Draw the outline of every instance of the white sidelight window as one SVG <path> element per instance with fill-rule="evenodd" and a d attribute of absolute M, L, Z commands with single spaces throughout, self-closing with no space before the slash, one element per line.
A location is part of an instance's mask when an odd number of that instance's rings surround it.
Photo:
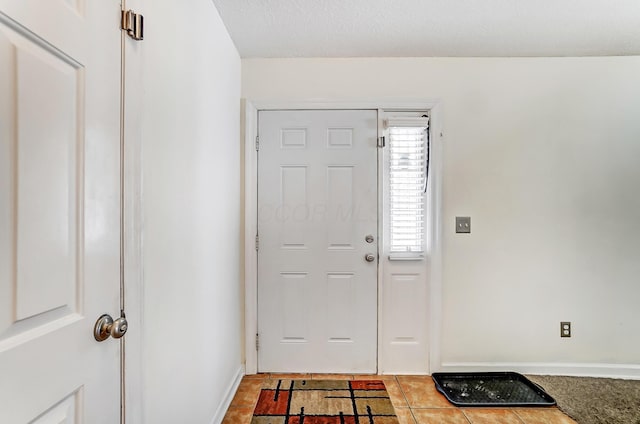
<path fill-rule="evenodd" d="M 436 178 L 429 177 L 430 141 L 430 122 L 428 110 L 384 110 L 380 113 L 379 130 L 384 138 L 381 162 L 382 168 L 381 183 L 383 219 L 381 230 L 382 239 L 381 256 L 381 309 L 380 355 L 383 359 L 381 373 L 429 373 L 429 323 L 430 304 L 428 274 L 432 268 L 432 237 L 433 226 L 431 220 L 432 194 Z"/>
<path fill-rule="evenodd" d="M 389 117 L 385 122 L 389 152 L 388 170 L 389 248 L 391 255 L 398 254 L 406 254 L 413 255 L 422 254 L 425 250 L 425 201 L 428 173 L 429 150 L 428 129 L 429 117 Z"/>

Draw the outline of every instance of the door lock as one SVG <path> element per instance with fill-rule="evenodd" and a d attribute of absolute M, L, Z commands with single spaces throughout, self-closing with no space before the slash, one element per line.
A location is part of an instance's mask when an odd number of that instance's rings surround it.
<path fill-rule="evenodd" d="M 100 342 L 104 341 L 111 337 L 118 339 L 124 336 L 128 328 L 128 323 L 123 312 L 122 316 L 114 321 L 112 317 L 108 314 L 103 314 L 96 322 L 94 328 L 94 339 Z"/>
<path fill-rule="evenodd" d="M 374 239 L 373 235 L 368 235 L 365 237 L 365 241 L 368 243 L 372 243 L 374 240 Z"/>

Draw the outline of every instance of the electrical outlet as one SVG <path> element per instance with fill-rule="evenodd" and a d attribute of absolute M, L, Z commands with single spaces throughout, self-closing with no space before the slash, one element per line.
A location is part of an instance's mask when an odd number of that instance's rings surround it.
<path fill-rule="evenodd" d="M 470 221 L 470 217 L 456 217 L 456 233 L 471 233 Z"/>
<path fill-rule="evenodd" d="M 561 332 L 560 336 L 563 337 L 571 337 L 571 322 L 561 322 L 560 324 Z"/>

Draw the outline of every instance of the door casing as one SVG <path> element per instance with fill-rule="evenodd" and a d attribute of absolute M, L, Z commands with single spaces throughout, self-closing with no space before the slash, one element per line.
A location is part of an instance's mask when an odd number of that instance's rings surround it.
<path fill-rule="evenodd" d="M 144 336 L 142 331 L 144 306 L 144 299 L 142 251 L 143 241 L 142 164 L 142 102 L 144 97 L 143 62 L 144 42 L 133 40 L 122 30 L 121 39 L 122 68 L 121 93 L 121 124 L 124 141 L 123 163 L 124 179 L 123 215 L 124 247 L 124 295 L 127 318 L 129 325 L 128 334 L 122 339 L 124 344 L 122 364 L 125 390 L 124 397 L 124 415 L 126 423 L 144 423 L 143 408 L 143 350 Z M 144 0 L 125 0 L 122 8 L 144 12 L 148 3 Z"/>
<path fill-rule="evenodd" d="M 429 214 L 433 218 L 427 223 L 428 243 L 431 247 L 431 266 L 428 279 L 429 306 L 429 373 L 441 369 L 440 348 L 442 288 L 441 282 L 442 268 L 441 262 L 442 216 L 441 210 L 442 186 L 442 144 L 444 137 L 442 131 L 442 102 L 437 99 L 369 99 L 346 101 L 335 101 L 317 102 L 313 101 L 261 100 L 242 99 L 241 110 L 241 135 L 244 160 L 243 180 L 244 194 L 243 202 L 244 216 L 244 229 L 243 240 L 244 250 L 245 360 L 245 374 L 257 374 L 258 358 L 256 348 L 258 309 L 258 286 L 257 252 L 255 248 L 255 239 L 257 232 L 257 163 L 256 138 L 258 130 L 258 110 L 361 109 L 376 109 L 380 111 L 401 110 L 429 110 L 433 137 L 430 167 L 433 200 L 430 204 Z M 381 354 L 382 346 L 381 322 L 385 319 L 382 309 L 385 295 L 382 290 L 383 266 L 381 262 L 378 271 L 378 356 L 377 370 L 384 370 L 384 358 Z M 382 191 L 378 192 L 378 207 L 382 210 Z M 382 219 L 378 219 L 378 232 L 382 236 Z M 378 185 L 382 186 L 382 172 L 378 172 Z M 378 169 L 382 169 L 382 155 L 378 157 Z M 386 241 L 380 237 L 380 246 Z M 379 127 L 379 134 L 383 133 Z"/>

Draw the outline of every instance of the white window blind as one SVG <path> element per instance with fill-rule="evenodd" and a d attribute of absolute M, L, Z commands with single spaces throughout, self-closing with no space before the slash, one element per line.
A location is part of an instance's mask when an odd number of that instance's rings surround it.
<path fill-rule="evenodd" d="M 428 159 L 427 144 L 428 118 L 389 118 L 386 123 L 388 129 L 389 147 L 389 181 L 390 231 L 390 249 L 392 253 L 424 253 L 425 228 L 424 200 L 427 177 L 427 163 Z"/>

